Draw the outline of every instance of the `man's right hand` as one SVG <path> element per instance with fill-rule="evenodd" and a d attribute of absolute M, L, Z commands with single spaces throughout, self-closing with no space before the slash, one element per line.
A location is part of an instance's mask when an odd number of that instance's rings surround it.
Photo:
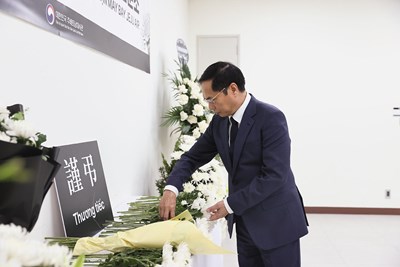
<path fill-rule="evenodd" d="M 160 216 L 163 220 L 167 220 L 175 216 L 176 200 L 176 196 L 174 192 L 169 190 L 164 190 L 163 195 L 160 201 L 159 208 L 159 212 Z"/>

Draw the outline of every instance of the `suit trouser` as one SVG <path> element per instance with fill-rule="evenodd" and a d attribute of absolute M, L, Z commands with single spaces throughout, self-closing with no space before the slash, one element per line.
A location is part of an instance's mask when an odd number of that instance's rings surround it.
<path fill-rule="evenodd" d="M 300 243 L 298 239 L 290 243 L 283 246 L 268 250 L 264 250 L 260 249 L 255 245 L 248 232 L 242 220 L 239 216 L 235 216 L 236 222 L 237 245 L 239 265 L 241 267 L 301 267 L 300 252 Z"/>

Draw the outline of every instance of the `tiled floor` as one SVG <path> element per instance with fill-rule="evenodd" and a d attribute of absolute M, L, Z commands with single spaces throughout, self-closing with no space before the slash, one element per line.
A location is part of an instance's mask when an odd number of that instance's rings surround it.
<path fill-rule="evenodd" d="M 308 235 L 301 239 L 302 261 L 302 267 L 400 267 L 400 216 L 360 215 L 309 214 L 308 217 L 310 225 Z M 234 267 L 238 266 L 236 260 L 233 256 L 224 257 L 224 267 Z M 229 241 L 223 246 L 229 246 L 234 249 L 233 242 Z"/>

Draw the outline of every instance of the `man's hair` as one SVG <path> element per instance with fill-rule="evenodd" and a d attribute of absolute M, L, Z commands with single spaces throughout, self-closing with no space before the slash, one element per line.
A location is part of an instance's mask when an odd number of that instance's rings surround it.
<path fill-rule="evenodd" d="M 228 62 L 224 62 L 221 61 L 214 63 L 207 68 L 199 79 L 199 84 L 205 81 L 212 80 L 211 86 L 213 91 L 219 91 L 226 87 L 228 87 L 232 82 L 237 84 L 239 91 L 243 92 L 245 89 L 245 79 L 243 74 L 239 68 Z"/>

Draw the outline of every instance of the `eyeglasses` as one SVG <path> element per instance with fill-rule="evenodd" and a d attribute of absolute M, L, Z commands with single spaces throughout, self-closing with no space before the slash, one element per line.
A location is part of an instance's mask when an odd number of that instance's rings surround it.
<path fill-rule="evenodd" d="M 210 99 L 205 99 L 205 102 L 209 104 L 215 104 L 215 102 L 217 98 L 223 91 L 227 89 L 227 87 L 224 88 L 220 91 L 213 97 Z"/>

